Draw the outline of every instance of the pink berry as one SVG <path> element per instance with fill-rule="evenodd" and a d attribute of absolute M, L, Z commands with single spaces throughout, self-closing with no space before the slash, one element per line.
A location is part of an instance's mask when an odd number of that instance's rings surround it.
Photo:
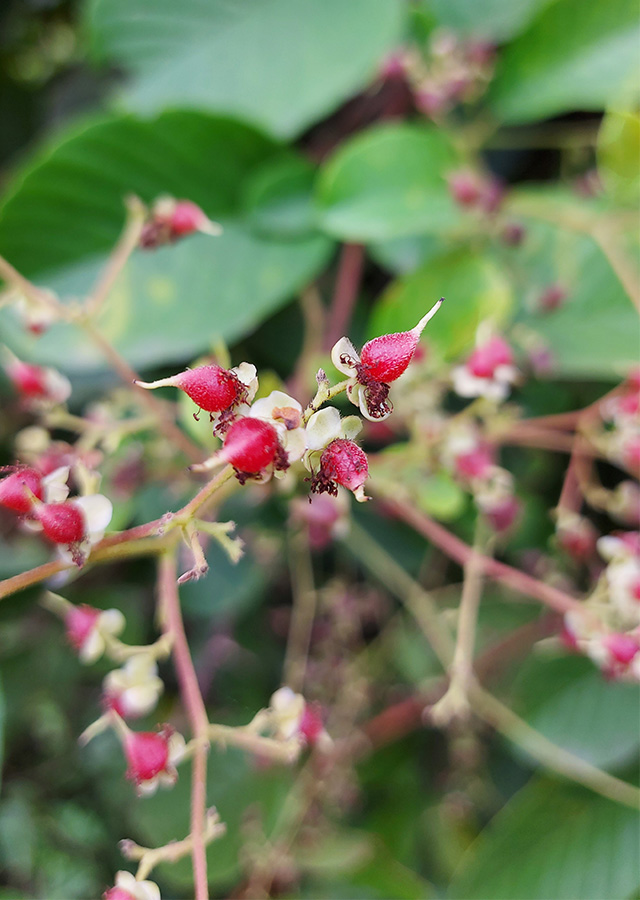
<path fill-rule="evenodd" d="M 493 465 L 493 460 L 491 448 L 485 444 L 480 444 L 472 450 L 455 456 L 455 468 L 458 475 L 466 479 L 482 479 L 486 477 Z"/>
<path fill-rule="evenodd" d="M 39 500 L 43 499 L 41 476 L 36 470 L 25 467 L 17 470 L 0 481 L 0 505 L 15 512 L 22 514 L 29 513 L 32 507 L 31 494 Z"/>
<path fill-rule="evenodd" d="M 578 562 L 584 562 L 590 559 L 595 553 L 597 540 L 599 535 L 592 523 L 585 519 L 581 519 L 569 527 L 559 527 L 558 532 L 558 542 L 561 548 L 570 556 Z"/>
<path fill-rule="evenodd" d="M 546 288 L 540 296 L 538 300 L 538 307 L 541 311 L 546 312 L 554 311 L 561 307 L 567 297 L 567 292 L 562 286 L 555 284 Z"/>
<path fill-rule="evenodd" d="M 320 462 L 320 470 L 323 476 L 329 481 L 353 491 L 362 486 L 368 477 L 368 462 L 367 457 L 363 450 L 351 440 L 339 438 L 332 441 L 323 451 Z"/>
<path fill-rule="evenodd" d="M 467 361 L 467 369 L 475 376 L 481 378 L 492 378 L 496 369 L 501 365 L 513 365 L 513 354 L 510 347 L 505 340 L 495 335 L 485 343 L 475 349 Z"/>
<path fill-rule="evenodd" d="M 276 429 L 266 421 L 250 417 L 243 417 L 232 424 L 227 433 L 224 444 L 224 455 L 226 459 L 238 472 L 253 475 L 258 474 L 276 460 L 279 449 L 278 435 Z"/>
<path fill-rule="evenodd" d="M 628 634 L 620 633 L 613 633 L 603 637 L 603 644 L 617 663 L 624 665 L 628 665 L 635 657 L 640 650 L 640 646 L 637 640 Z"/>
<path fill-rule="evenodd" d="M 183 236 L 192 233 L 200 228 L 204 221 L 206 221 L 206 217 L 202 210 L 192 201 L 185 200 L 181 200 L 176 202 L 170 221 L 171 228 L 175 236 Z"/>
<path fill-rule="evenodd" d="M 29 397 L 42 397 L 48 395 L 48 390 L 47 379 L 45 370 L 38 366 L 15 360 L 7 368 L 7 373 L 11 381 L 18 392 L 24 396 Z"/>
<path fill-rule="evenodd" d="M 85 522 L 81 509 L 71 501 L 55 504 L 45 504 L 37 507 L 35 513 L 42 526 L 43 532 L 52 542 L 66 545 L 81 542 L 85 535 Z"/>
<path fill-rule="evenodd" d="M 118 886 L 114 886 L 103 893 L 102 900 L 136 900 L 136 898 L 129 892 Z"/>
<path fill-rule="evenodd" d="M 298 730 L 301 736 L 305 739 L 307 746 L 313 747 L 317 741 L 324 728 L 322 718 L 319 710 L 316 705 L 311 705 L 306 703 L 298 726 Z"/>
<path fill-rule="evenodd" d="M 168 740 L 172 731 L 166 727 L 161 732 L 129 732 L 126 739 L 124 749 L 128 764 L 127 777 L 138 785 L 151 780 L 161 773 L 167 768 L 169 761 L 169 751 Z"/>
<path fill-rule="evenodd" d="M 65 617 L 65 621 L 66 635 L 69 642 L 74 649 L 80 651 L 93 629 L 94 629 L 102 611 L 83 604 L 72 608 Z"/>
<path fill-rule="evenodd" d="M 402 375 L 410 363 L 417 347 L 419 336 L 415 332 L 409 331 L 401 333 L 390 334 L 375 338 L 364 345 L 361 352 L 361 363 L 365 373 L 371 379 L 388 384 L 395 380 Z"/>
<path fill-rule="evenodd" d="M 205 412 L 218 412 L 226 409 L 236 401 L 243 389 L 237 377 L 231 372 L 217 365 L 213 364 L 198 367 L 179 374 L 172 379 L 175 386 L 182 390 Z"/>
<path fill-rule="evenodd" d="M 485 516 L 488 522 L 493 529 L 498 532 L 505 531 L 511 527 L 515 521 L 520 511 L 520 505 L 517 499 L 513 496 L 508 496 L 483 510 Z"/>
<path fill-rule="evenodd" d="M 475 173 L 467 171 L 460 171 L 450 175 L 448 179 L 448 183 L 451 194 L 456 202 L 461 206 L 470 207 L 474 206 L 479 202 L 481 194 L 481 182 L 479 177 Z"/>

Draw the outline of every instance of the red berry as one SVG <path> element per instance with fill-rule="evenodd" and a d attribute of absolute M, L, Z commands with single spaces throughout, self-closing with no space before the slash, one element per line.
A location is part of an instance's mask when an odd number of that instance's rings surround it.
<path fill-rule="evenodd" d="M 279 450 L 278 434 L 275 428 L 267 422 L 256 418 L 243 417 L 232 424 L 227 433 L 224 444 L 224 455 L 228 462 L 239 472 L 250 474 L 258 474 L 275 460 Z"/>
<path fill-rule="evenodd" d="M 124 749 L 128 764 L 127 777 L 137 784 L 151 780 L 166 769 L 169 762 L 169 754 L 168 739 L 171 733 L 166 728 L 160 732 L 130 732 L 127 737 Z"/>
<path fill-rule="evenodd" d="M 203 410 L 207 412 L 218 412 L 226 409 L 236 401 L 242 388 L 238 378 L 231 372 L 217 365 L 213 364 L 198 367 L 175 376 L 173 380 L 175 386 L 182 390 Z"/>
<path fill-rule="evenodd" d="M 640 646 L 637 640 L 630 635 L 622 633 L 612 633 L 603 638 L 603 644 L 616 661 L 623 665 L 628 665 L 635 657 L 640 650 Z"/>
<path fill-rule="evenodd" d="M 75 650 L 80 650 L 95 626 L 102 611 L 91 607 L 87 605 L 80 605 L 72 608 L 66 615 L 65 620 L 66 635 L 69 642 Z"/>
<path fill-rule="evenodd" d="M 308 746 L 312 747 L 314 746 L 323 730 L 323 722 L 318 708 L 314 705 L 306 703 L 298 726 L 298 730 L 300 734 L 305 740 Z"/>
<path fill-rule="evenodd" d="M 41 476 L 36 470 L 25 467 L 12 473 L 0 481 L 0 505 L 20 514 L 27 514 L 32 509 L 31 494 L 40 500 L 43 499 Z"/>
<path fill-rule="evenodd" d="M 520 510 L 520 505 L 517 499 L 513 496 L 508 496 L 489 507 L 485 507 L 483 511 L 486 518 L 491 527 L 496 531 L 500 532 L 508 529 L 512 526 L 516 519 Z"/>
<path fill-rule="evenodd" d="M 474 350 L 467 362 L 467 369 L 475 376 L 481 378 L 492 378 L 496 369 L 501 365 L 513 365 L 513 354 L 508 344 L 501 337 L 495 336 Z"/>
<path fill-rule="evenodd" d="M 193 201 L 181 200 L 176 202 L 170 221 L 171 229 L 176 236 L 181 236 L 189 234 L 197 230 L 206 218 L 203 212 Z"/>
<path fill-rule="evenodd" d="M 363 485 L 368 476 L 368 462 L 367 457 L 363 450 L 351 440 L 339 438 L 332 441 L 323 451 L 320 462 L 320 470 L 323 477 L 352 491 Z"/>
<path fill-rule="evenodd" d="M 458 475 L 466 479 L 481 479 L 488 475 L 489 471 L 493 465 L 492 453 L 490 447 L 484 444 L 479 444 L 478 446 L 467 452 L 459 454 L 455 458 L 455 468 Z"/>
<path fill-rule="evenodd" d="M 402 375 L 410 363 L 417 347 L 419 337 L 414 330 L 402 333 L 388 334 L 375 338 L 364 345 L 361 352 L 361 364 L 367 376 L 374 380 L 388 384 Z"/>
<path fill-rule="evenodd" d="M 103 893 L 102 900 L 136 900 L 136 898 L 129 892 L 120 887 L 114 886 Z"/>
<path fill-rule="evenodd" d="M 56 504 L 44 504 L 35 510 L 36 515 L 42 526 L 44 534 L 54 543 L 67 545 L 82 541 L 85 535 L 85 524 L 84 517 L 79 507 L 70 501 Z"/>
<path fill-rule="evenodd" d="M 37 397 L 46 396 L 48 392 L 47 380 L 45 370 L 38 366 L 16 360 L 7 368 L 7 372 L 11 381 L 18 392 L 27 397 Z"/>

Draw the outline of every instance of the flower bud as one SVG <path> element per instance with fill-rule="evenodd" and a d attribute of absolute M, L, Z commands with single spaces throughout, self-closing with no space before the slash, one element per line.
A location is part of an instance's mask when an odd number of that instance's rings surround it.
<path fill-rule="evenodd" d="M 132 873 L 125 871 L 120 871 L 116 874 L 115 885 L 104 892 L 102 900 L 161 900 L 159 887 L 155 883 L 147 880 L 143 881 L 137 880 Z"/>
<path fill-rule="evenodd" d="M 82 542 L 85 535 L 85 522 L 80 508 L 72 501 L 65 501 L 64 503 L 54 504 L 44 504 L 36 508 L 36 516 L 42 527 L 43 533 L 48 539 L 57 544 L 68 545 Z"/>
<path fill-rule="evenodd" d="M 520 511 L 520 504 L 515 496 L 508 496 L 496 500 L 495 502 L 486 502 L 482 509 L 484 515 L 491 528 L 498 532 L 502 532 L 507 530 L 513 525 L 517 518 Z"/>
<path fill-rule="evenodd" d="M 175 766 L 184 752 L 184 739 L 170 725 L 165 725 L 157 732 L 134 732 L 127 729 L 123 740 L 124 750 L 128 765 L 126 777 L 135 783 L 138 795 L 148 795 L 156 791 L 158 785 L 172 787 L 178 776 Z"/>
<path fill-rule="evenodd" d="M 478 397 L 483 396 L 496 401 L 504 400 L 509 392 L 510 385 L 516 380 L 517 372 L 513 364 L 513 354 L 511 348 L 503 338 L 494 335 L 476 347 L 464 365 L 454 368 L 452 374 L 454 390 L 462 397 Z"/>
<path fill-rule="evenodd" d="M 578 562 L 585 562 L 592 558 L 595 552 L 599 533 L 590 521 L 579 515 L 559 510 L 558 520 L 556 532 L 559 546 L 570 556 Z"/>
<path fill-rule="evenodd" d="M 69 605 L 64 616 L 64 620 L 67 639 L 71 645 L 78 653 L 80 661 L 86 664 L 94 663 L 104 652 L 108 638 L 117 635 L 123 630 L 125 623 L 124 615 L 117 609 L 102 610 L 84 604 L 76 606 Z"/>
<path fill-rule="evenodd" d="M 24 362 L 19 359 L 5 349 L 3 353 L 5 370 L 14 387 L 27 406 L 53 405 L 65 402 L 71 394 L 71 385 L 67 378 L 54 369 Z"/>
<path fill-rule="evenodd" d="M 0 505 L 19 514 L 26 514 L 30 512 L 32 505 L 32 497 L 43 500 L 42 476 L 36 470 L 26 467 L 21 467 L 0 481 Z"/>
<path fill-rule="evenodd" d="M 174 242 L 179 239 L 197 231 L 215 236 L 219 235 L 222 230 L 218 224 L 210 220 L 196 204 L 188 200 L 177 200 L 171 197 L 161 197 L 154 204 L 142 231 L 140 239 L 140 247 L 148 249 Z"/>

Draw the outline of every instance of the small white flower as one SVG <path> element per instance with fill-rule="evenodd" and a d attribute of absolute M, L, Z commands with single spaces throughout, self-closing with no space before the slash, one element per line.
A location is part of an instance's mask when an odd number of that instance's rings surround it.
<path fill-rule="evenodd" d="M 262 398 L 254 402 L 249 413 L 251 417 L 263 419 L 276 427 L 280 443 L 286 452 L 289 465 L 303 457 L 306 448 L 302 406 L 296 399 L 281 391 L 275 389 L 268 397 Z M 286 472 L 276 472 L 276 477 L 282 477 Z"/>
<path fill-rule="evenodd" d="M 126 661 L 122 668 L 109 672 L 103 680 L 103 692 L 107 705 L 115 710 L 124 718 L 137 718 L 148 714 L 156 705 L 164 687 L 162 680 L 158 676 L 158 669 L 155 660 L 147 653 L 137 653 Z"/>
<path fill-rule="evenodd" d="M 294 692 L 291 688 L 285 686 L 276 691 L 270 699 L 270 710 L 272 714 L 271 723 L 274 738 L 282 740 L 289 740 L 297 735 L 305 707 L 305 701 L 303 696 Z"/>
<path fill-rule="evenodd" d="M 85 605 L 75 606 L 70 604 L 64 618 L 67 637 L 72 646 L 77 650 L 80 661 L 86 665 L 91 664 L 98 660 L 104 653 L 109 639 L 121 633 L 125 625 L 125 618 L 121 611 L 114 608 L 102 611 Z"/>
<path fill-rule="evenodd" d="M 609 563 L 605 571 L 605 575 L 609 591 L 609 597 L 623 624 L 627 627 L 635 627 L 640 625 L 640 558 L 630 556 L 629 557 L 615 560 Z"/>
<path fill-rule="evenodd" d="M 111 896 L 115 897 L 119 896 L 116 891 L 124 892 L 130 896 L 132 900 L 161 900 L 161 895 L 157 884 L 151 881 L 137 881 L 133 874 L 127 871 L 120 871 L 116 873 L 115 886 L 105 893 L 105 900 L 111 900 Z"/>
<path fill-rule="evenodd" d="M 105 496 L 100 494 L 93 494 L 74 498 L 68 502 L 73 503 L 80 511 L 83 517 L 85 525 L 83 539 L 78 546 L 70 549 L 60 544 L 57 548 L 59 556 L 66 562 L 73 563 L 80 557 L 87 559 L 94 545 L 100 542 L 104 536 L 105 531 L 111 520 L 113 512 L 112 502 Z"/>

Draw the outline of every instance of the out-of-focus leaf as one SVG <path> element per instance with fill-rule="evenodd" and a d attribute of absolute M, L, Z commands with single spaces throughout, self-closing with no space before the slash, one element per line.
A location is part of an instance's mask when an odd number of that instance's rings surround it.
<path fill-rule="evenodd" d="M 443 241 L 436 234 L 423 234 L 397 238 L 371 244 L 368 249 L 371 255 L 379 264 L 393 273 L 399 275 L 409 274 L 431 258 L 443 252 L 446 248 Z"/>
<path fill-rule="evenodd" d="M 407 330 L 414 326 L 438 297 L 445 296 L 445 302 L 422 336 L 426 344 L 437 349 L 445 358 L 454 359 L 473 344 L 478 324 L 486 318 L 498 324 L 504 323 L 511 309 L 512 296 L 509 282 L 503 273 L 490 259 L 468 249 L 463 248 L 433 258 L 410 275 L 393 283 L 382 296 L 373 313 L 368 331 L 371 336 Z"/>
<path fill-rule="evenodd" d="M 357 136 L 340 148 L 321 171 L 318 183 L 317 200 L 320 224 L 331 234 L 346 240 L 361 241 L 379 241 L 406 235 L 440 231 L 454 225 L 459 218 L 459 212 L 449 192 L 445 175 L 456 166 L 456 154 L 443 133 L 433 127 L 402 124 L 385 124 L 376 126 Z"/>
<path fill-rule="evenodd" d="M 489 101 L 495 114 L 504 121 L 511 123 L 525 122 L 558 114 L 573 109 L 600 110 L 605 109 L 628 80 L 637 79 L 639 29 L 638 10 L 636 0 L 610 0 L 606 3 L 585 3 L 581 0 L 558 0 L 542 11 L 530 28 L 508 46 L 501 57 L 495 78 L 490 88 Z"/>
<path fill-rule="evenodd" d="M 640 198 L 640 168 L 637 163 L 640 158 L 640 113 L 614 109 L 605 114 L 598 137 L 598 170 L 606 186 L 616 200 L 627 205 L 636 207 Z"/>
<path fill-rule="evenodd" d="M 168 112 L 149 122 L 121 116 L 81 128 L 48 151 L 16 178 L 0 211 L 0 250 L 20 271 L 66 296 L 82 296 L 90 287 L 119 232 L 123 219 L 122 197 L 133 192 L 147 202 L 164 193 L 195 200 L 209 215 L 224 222 L 225 233 L 217 239 L 198 234 L 154 252 L 137 251 L 112 291 L 98 324 L 104 335 L 137 367 L 193 357 L 221 338 L 232 342 L 253 329 L 320 269 L 326 262 L 331 245 L 321 236 L 288 242 L 260 237 L 242 220 L 242 192 L 245 179 L 257 168 L 282 153 L 274 143 L 246 125 L 194 112 Z M 21 354 L 37 353 L 37 359 L 73 372 L 102 366 L 101 357 L 76 327 L 57 324 L 34 346 L 14 327 L 13 342 Z M 6 326 L 11 322 L 10 312 L 3 311 Z"/>
<path fill-rule="evenodd" d="M 564 225 L 574 220 L 585 221 L 587 215 L 593 219 L 594 210 L 584 209 L 573 199 L 543 193 L 539 195 L 522 195 L 525 203 L 521 208 L 533 212 L 530 220 L 523 216 L 527 234 L 521 246 L 509 249 L 509 265 L 522 306 L 520 317 L 530 336 L 536 336 L 551 351 L 551 374 L 577 379 L 616 379 L 627 372 L 637 359 L 638 345 L 638 327 L 637 312 L 602 249 L 590 235 Z M 546 289 L 555 284 L 564 289 L 567 297 L 557 310 L 547 311 L 540 308 L 538 301 Z M 616 238 L 618 250 L 628 257 L 630 266 L 640 272 L 638 246 L 621 235 Z M 550 221 L 539 221 L 537 211 L 542 212 Z"/>
<path fill-rule="evenodd" d="M 245 192 L 245 205 L 249 223 L 261 234 L 278 237 L 293 237 L 306 236 L 314 230 L 315 212 L 312 201 L 312 189 L 314 177 L 314 170 L 310 163 L 298 156 L 269 162 L 248 180 Z"/>
<path fill-rule="evenodd" d="M 600 768 L 618 768 L 633 759 L 640 744 L 638 713 L 640 706 L 640 688 L 636 685 L 606 681 L 590 661 L 580 657 L 568 657 L 549 659 L 533 656 L 524 664 L 515 686 L 514 708 L 529 724 L 556 744 Z"/>
<path fill-rule="evenodd" d="M 403 3 L 397 0 L 255 0 L 229 4 L 228 0 L 182 0 L 93 0 L 89 25 L 99 55 L 126 68 L 134 76 L 123 92 L 123 99 L 130 109 L 153 114 L 168 106 L 190 107 L 231 114 L 256 123 L 277 136 L 292 138 L 367 84 L 382 59 L 400 38 L 404 15 Z"/>
<path fill-rule="evenodd" d="M 519 33 L 527 26 L 538 10 L 550 0 L 485 0 L 481 4 L 475 0 L 430 0 L 429 5 L 433 10 L 439 24 L 450 28 L 463 35 L 478 38 L 483 38 L 495 41 L 505 41 Z"/>
<path fill-rule="evenodd" d="M 455 519 L 463 512 L 466 505 L 466 495 L 462 488 L 449 476 L 445 472 L 440 472 L 424 479 L 416 496 L 416 504 L 425 512 L 443 521 L 450 521 Z"/>
<path fill-rule="evenodd" d="M 611 900 L 624 900 L 637 892 L 640 884 L 637 849 L 640 841 L 640 819 L 635 811 L 575 786 L 545 778 L 536 778 L 520 791 L 490 823 L 468 850 L 456 874 L 449 896 L 461 900 L 532 900 L 552 897 L 556 900 L 591 900 L 602 897 Z"/>
<path fill-rule="evenodd" d="M 268 834 L 281 810 L 284 797 L 296 773 L 284 765 L 262 770 L 256 768 L 251 757 L 232 748 L 224 751 L 214 748 L 209 755 L 207 798 L 210 804 L 215 806 L 227 828 L 226 834 L 209 846 L 207 853 L 209 863 L 210 885 L 222 887 L 232 885 L 240 872 L 240 851 L 245 839 L 242 824 L 248 810 L 260 816 Z M 146 846 L 159 846 L 172 839 L 181 839 L 189 833 L 190 783 L 189 766 L 182 766 L 176 786 L 169 792 L 161 792 L 136 804 L 132 814 L 137 832 Z M 169 883 L 186 891 L 192 889 L 193 879 L 190 859 L 186 858 L 175 864 L 162 865 L 157 873 Z"/>

